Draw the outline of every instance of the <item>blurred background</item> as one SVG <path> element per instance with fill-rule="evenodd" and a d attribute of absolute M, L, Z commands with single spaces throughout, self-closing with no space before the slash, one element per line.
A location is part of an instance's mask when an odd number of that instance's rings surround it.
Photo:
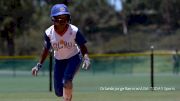
<path fill-rule="evenodd" d="M 180 49 L 180 0 L 69 0 L 68 6 L 72 19 L 72 24 L 77 25 L 89 42 L 87 44 L 91 58 L 91 67 L 89 71 L 80 71 L 79 77 L 75 81 L 75 88 L 80 94 L 84 94 L 86 92 L 93 92 L 94 96 L 98 97 L 95 92 L 99 91 L 99 87 L 109 86 L 118 87 L 140 87 L 138 86 L 150 87 L 150 67 L 154 66 L 155 86 L 174 88 L 178 91 L 180 90 L 179 69 L 179 63 L 180 59 L 178 49 Z M 30 91 L 35 92 L 48 91 L 48 83 L 49 67 L 53 64 L 49 64 L 50 58 L 48 58 L 44 64 L 44 68 L 40 72 L 39 78 L 33 79 L 31 76 L 31 69 L 37 62 L 43 46 L 43 38 L 45 29 L 52 25 L 50 17 L 50 10 L 52 6 L 57 3 L 67 3 L 66 0 L 0 0 L 0 82 L 1 80 L 0 93 L 13 91 L 18 92 L 18 91 L 22 92 Z M 106 96 L 110 97 L 105 92 L 103 96 L 99 96 L 100 101 L 106 101 L 107 99 L 102 99 Z M 18 82 L 22 82 L 21 88 L 17 87 L 19 86 Z M 112 97 L 116 100 L 111 101 L 117 101 L 119 94 L 117 97 Z M 176 96 L 173 101 L 178 101 L 178 97 Z M 129 99 L 126 101 L 134 101 L 134 99 Z M 153 51 L 153 57 L 153 61 L 151 55 Z M 42 82 L 44 85 L 37 84 Z M 172 55 L 176 55 L 174 59 Z M 173 51 L 177 50 L 176 54 Z M 179 92 L 174 94 L 175 95 L 179 94 Z M 93 101 L 90 99 L 86 101 Z M 94 101 L 98 101 L 96 98 Z M 144 99 L 144 100 L 148 101 L 150 100 Z M 129 97 L 124 97 L 125 99 Z"/>
<path fill-rule="evenodd" d="M 180 1 L 178 0 L 116 0 L 72 0 L 69 4 L 69 8 L 71 13 L 72 19 L 72 24 L 77 25 L 87 38 L 89 51 L 91 53 L 110 53 L 133 52 L 140 52 L 149 50 L 151 44 L 155 46 L 156 50 L 169 50 L 178 49 L 180 46 L 178 45 L 180 36 L 179 32 L 180 20 L 179 22 L 180 14 Z M 50 17 L 50 9 L 53 4 L 57 3 L 61 3 L 64 1 L 62 0 L 1 0 L 0 4 L 0 55 L 38 55 L 41 51 L 43 44 L 43 38 L 44 30 L 49 27 L 52 23 Z"/>

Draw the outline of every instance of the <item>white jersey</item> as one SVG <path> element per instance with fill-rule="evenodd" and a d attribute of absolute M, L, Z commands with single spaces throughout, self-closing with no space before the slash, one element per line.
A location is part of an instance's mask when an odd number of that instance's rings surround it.
<path fill-rule="evenodd" d="M 76 36 L 78 29 L 76 26 L 69 24 L 69 26 L 66 32 L 62 36 L 56 33 L 56 31 L 54 29 L 54 25 L 50 26 L 47 30 L 46 28 L 45 34 L 49 37 L 49 40 L 53 49 L 54 49 L 54 57 L 59 60 L 68 59 L 80 52 L 80 50 L 75 40 L 76 38 Z"/>

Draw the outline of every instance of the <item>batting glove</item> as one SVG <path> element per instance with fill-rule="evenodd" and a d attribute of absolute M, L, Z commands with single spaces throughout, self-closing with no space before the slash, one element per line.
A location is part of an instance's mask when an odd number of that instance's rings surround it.
<path fill-rule="evenodd" d="M 84 59 L 83 63 L 82 68 L 86 70 L 89 68 L 90 64 L 90 60 L 87 53 L 86 55 L 85 53 L 84 58 Z"/>
<path fill-rule="evenodd" d="M 33 76 L 37 76 L 38 72 L 42 66 L 43 65 L 39 63 L 38 62 L 36 66 L 32 68 L 32 74 Z"/>

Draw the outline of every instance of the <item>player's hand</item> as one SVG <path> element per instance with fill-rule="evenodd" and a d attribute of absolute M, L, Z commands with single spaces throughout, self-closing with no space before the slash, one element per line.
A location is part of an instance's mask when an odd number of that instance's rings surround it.
<path fill-rule="evenodd" d="M 39 70 L 42 66 L 43 65 L 39 63 L 38 62 L 36 66 L 32 68 L 32 74 L 33 76 L 37 76 Z"/>
<path fill-rule="evenodd" d="M 82 66 L 83 69 L 87 70 L 89 68 L 90 64 L 90 60 L 87 53 L 86 55 L 85 53 L 84 58 L 84 60 Z"/>

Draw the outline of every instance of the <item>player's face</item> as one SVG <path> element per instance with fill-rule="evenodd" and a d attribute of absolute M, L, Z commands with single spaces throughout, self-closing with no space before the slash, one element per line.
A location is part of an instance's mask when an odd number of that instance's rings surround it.
<path fill-rule="evenodd" d="M 52 21 L 54 22 L 54 25 L 61 26 L 65 26 L 68 22 L 68 15 L 58 15 L 60 16 L 56 16 L 52 17 Z"/>

